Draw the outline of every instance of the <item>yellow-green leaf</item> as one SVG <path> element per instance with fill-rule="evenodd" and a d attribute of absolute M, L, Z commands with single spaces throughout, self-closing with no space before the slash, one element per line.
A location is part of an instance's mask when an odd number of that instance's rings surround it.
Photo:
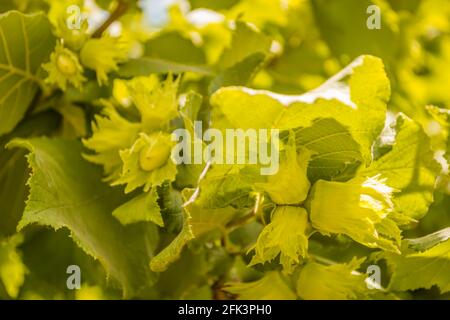
<path fill-rule="evenodd" d="M 43 82 L 40 72 L 42 63 L 48 60 L 49 56 L 55 45 L 55 39 L 52 34 L 50 24 L 43 13 L 28 15 L 23 14 L 16 11 L 11 11 L 4 14 L 0 15 L 0 135 L 11 131 L 22 118 L 33 99 L 39 87 Z"/>

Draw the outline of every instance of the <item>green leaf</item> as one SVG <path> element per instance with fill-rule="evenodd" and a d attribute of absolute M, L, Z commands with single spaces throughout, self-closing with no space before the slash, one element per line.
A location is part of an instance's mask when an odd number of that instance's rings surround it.
<path fill-rule="evenodd" d="M 269 1 L 263 0 L 242 0 L 227 11 L 227 18 L 235 19 L 237 17 L 254 24 L 258 26 L 265 27 L 283 26 L 287 24 L 288 12 L 288 7 L 292 4 L 288 4 L 280 0 Z M 297 15 L 294 19 L 298 19 Z"/>
<path fill-rule="evenodd" d="M 145 44 L 144 57 L 159 59 L 189 65 L 203 65 L 206 61 L 205 55 L 202 48 L 195 46 L 191 40 L 186 38 L 177 32 L 167 31 L 169 32 L 163 32 L 151 39 Z"/>
<path fill-rule="evenodd" d="M 237 21 L 235 27 L 230 44 L 223 51 L 217 63 L 217 67 L 220 71 L 211 81 L 208 88 L 210 95 L 222 87 L 236 85 L 247 85 L 250 80 L 254 77 L 256 73 L 263 65 L 270 52 L 271 40 L 253 26 L 242 21 Z"/>
<path fill-rule="evenodd" d="M 207 272 L 211 267 L 206 255 L 206 250 L 184 250 L 179 259 L 171 265 L 166 271 L 161 274 L 156 287 L 163 299 L 192 299 L 188 296 L 193 293 L 191 292 L 196 290 L 199 285 L 207 281 L 208 276 Z M 207 288 L 211 290 L 208 285 Z"/>
<path fill-rule="evenodd" d="M 85 137 L 87 134 L 86 115 L 83 109 L 71 104 L 65 104 L 56 108 L 56 109 L 60 114 L 63 118 L 61 132 L 61 136 L 65 138 L 74 138 Z"/>
<path fill-rule="evenodd" d="M 394 63 L 400 48 L 399 31 L 399 20 L 397 16 L 385 1 L 359 0 L 319 0 L 312 2 L 313 13 L 323 37 L 334 54 L 339 57 L 352 59 L 362 54 L 370 54 L 381 57 L 385 62 Z M 368 29 L 367 24 L 371 16 L 374 16 L 373 12 L 367 13 L 368 7 L 375 4 L 380 10 L 380 29 Z M 351 38 L 345 35 L 352 34 Z M 388 47 L 387 43 L 391 43 Z"/>
<path fill-rule="evenodd" d="M 88 284 L 100 287 L 104 293 L 108 292 L 108 297 L 119 299 L 122 293 L 114 287 L 107 285 L 107 281 L 112 282 L 107 279 L 105 270 L 100 263 L 86 253 L 74 243 L 70 236 L 70 232 L 65 228 L 55 231 L 49 228 L 29 228 L 24 241 L 20 248 L 22 252 L 23 260 L 29 271 L 21 290 L 19 299 L 75 299 L 78 290 L 69 290 L 67 287 L 67 281 L 68 277 L 67 268 L 71 265 L 76 265 L 80 267 L 81 273 L 81 286 L 83 287 Z M 46 262 L 44 265 L 42 261 Z"/>
<path fill-rule="evenodd" d="M 158 194 L 156 188 L 152 188 L 149 193 L 143 193 L 135 197 L 114 210 L 112 214 L 124 225 L 144 221 L 152 222 L 160 226 L 164 226 L 160 211 L 160 207 L 158 205 Z"/>
<path fill-rule="evenodd" d="M 237 21 L 230 45 L 223 51 L 218 63 L 219 68 L 224 70 L 234 66 L 250 56 L 256 53 L 263 53 L 265 56 L 269 53 L 271 42 L 269 38 L 255 28 L 254 26 L 242 21 Z"/>
<path fill-rule="evenodd" d="M 2 281 L 6 291 L 11 298 L 17 298 L 19 294 L 19 291 L 25 280 L 25 277 L 28 272 L 27 268 L 22 261 L 21 254 L 16 248 L 23 242 L 23 237 L 21 234 L 17 234 L 10 238 L 0 241 L 0 280 Z"/>
<path fill-rule="evenodd" d="M 255 256 L 252 258 L 251 265 L 270 261 L 280 255 L 280 262 L 287 273 L 292 273 L 295 265 L 299 263 L 301 258 L 306 257 L 308 248 L 308 240 L 306 234 L 306 229 L 308 225 L 308 216 L 306 210 L 299 207 L 283 206 L 279 206 L 274 211 L 271 222 L 264 228 L 259 236 L 255 246 Z"/>
<path fill-rule="evenodd" d="M 393 9 L 397 11 L 402 10 L 406 10 L 411 12 L 415 12 L 418 8 L 421 3 L 421 1 L 419 0 L 399 0 L 397 1 L 389 0 L 389 4 L 391 5 Z"/>
<path fill-rule="evenodd" d="M 231 7 L 236 4 L 240 0 L 218 0 L 214 1 L 204 0 L 191 0 L 189 1 L 192 7 L 192 9 L 203 8 L 207 8 L 213 10 L 220 10 L 227 9 Z"/>
<path fill-rule="evenodd" d="M 0 5 L 0 11 L 1 13 L 16 9 L 16 5 L 13 0 L 4 0 L 6 1 L 2 1 L 2 3 Z"/>
<path fill-rule="evenodd" d="M 265 60 L 265 55 L 259 52 L 249 56 L 240 62 L 221 72 L 212 80 L 209 86 L 209 93 L 212 94 L 213 93 L 222 87 L 232 86 L 233 85 L 238 86 L 242 86 L 247 85 L 249 81 L 253 78 L 256 73 L 260 68 Z"/>
<path fill-rule="evenodd" d="M 152 260 L 150 264 L 152 270 L 156 272 L 161 272 L 166 270 L 170 264 L 177 260 L 186 244 L 193 239 L 215 230 L 223 230 L 226 224 L 236 215 L 236 211 L 230 207 L 215 209 L 204 209 L 194 202 L 190 202 L 189 204 L 184 206 L 184 224 L 182 230 L 173 241 L 156 256 Z M 195 190 L 189 189 L 185 189 L 183 192 L 183 197 L 185 200 L 185 204 L 192 196 Z"/>
<path fill-rule="evenodd" d="M 0 135 L 11 131 L 22 118 L 33 99 L 40 85 L 42 85 L 42 79 L 39 73 L 41 64 L 47 60 L 55 44 L 55 39 L 51 32 L 51 27 L 47 19 L 43 13 L 29 15 L 25 15 L 16 11 L 11 11 L 0 16 L 0 112 Z"/>
<path fill-rule="evenodd" d="M 299 96 L 291 96 L 278 94 L 268 91 L 251 89 L 243 87 L 230 87 L 218 89 L 211 98 L 214 113 L 223 115 L 232 127 L 245 129 L 252 128 L 273 128 L 285 130 L 309 127 L 318 119 L 331 117 L 341 125 L 347 128 L 353 138 L 360 146 L 361 155 L 368 163 L 371 159 L 371 146 L 384 127 L 386 108 L 390 95 L 390 85 L 381 60 L 371 56 L 361 56 L 318 88 Z M 352 149 L 345 152 L 355 152 L 356 147 L 352 144 Z M 340 128 L 341 134 L 347 134 Z"/>
<path fill-rule="evenodd" d="M 0 190 L 0 215 L 1 219 L 0 232 L 1 235 L 11 235 L 15 233 L 17 225 L 23 212 L 24 204 L 26 200 L 27 192 L 26 182 L 29 176 L 29 172 L 25 158 L 24 159 L 25 153 L 23 150 L 2 150 L 0 154 L 0 179 L 0 183 L 2 187 Z M 2 143 L 1 148 L 3 149 L 4 145 Z"/>
<path fill-rule="evenodd" d="M 448 240 L 420 253 L 412 253 L 404 255 L 386 254 L 382 256 L 393 269 L 393 273 L 389 285 L 390 290 L 398 291 L 413 290 L 421 288 L 429 289 L 434 285 L 439 287 L 442 294 L 450 291 L 450 273 L 447 271 L 450 270 L 450 241 Z"/>
<path fill-rule="evenodd" d="M 230 284 L 225 290 L 233 294 L 238 295 L 238 298 L 242 300 L 296 300 L 296 295 L 287 284 L 280 273 L 276 271 L 272 271 L 266 273 L 262 278 L 254 282 Z"/>
<path fill-rule="evenodd" d="M 123 200 L 120 190 L 113 189 L 101 182 L 101 173 L 98 168 L 83 160 L 81 156 L 81 143 L 57 139 L 38 138 L 26 140 L 16 139 L 9 146 L 29 149 L 28 161 L 33 173 L 28 182 L 30 193 L 22 219 L 19 224 L 19 230 L 33 223 L 52 227 L 57 230 L 64 227 L 70 230 L 71 236 L 78 245 L 87 253 L 100 261 L 109 275 L 120 283 L 125 297 L 132 297 L 145 287 L 151 285 L 155 280 L 155 276 L 147 267 L 157 242 L 154 226 L 142 224 L 124 227 L 111 215 L 112 210 Z"/>
<path fill-rule="evenodd" d="M 255 220 L 237 228 L 229 233 L 228 236 L 232 244 L 237 246 L 243 250 L 247 251 L 251 249 L 254 245 L 256 243 L 257 239 L 263 228 L 261 224 Z"/>
<path fill-rule="evenodd" d="M 193 128 L 193 123 L 197 118 L 201 108 L 203 100 L 203 97 L 199 94 L 193 91 L 189 91 L 186 95 L 186 100 L 184 104 L 180 107 L 180 112 L 182 116 L 184 121 L 185 121 L 185 127 L 190 128 L 188 129 Z M 186 123 L 187 120 L 188 123 Z"/>
<path fill-rule="evenodd" d="M 320 179 L 333 180 L 347 169 L 359 164 L 364 161 L 361 153 L 360 146 L 353 138 L 349 128 L 347 128 L 332 118 L 322 118 L 314 121 L 312 126 L 294 129 L 297 148 L 301 150 L 307 149 L 311 150 L 313 154 L 308 165 L 308 176 L 312 182 Z"/>
<path fill-rule="evenodd" d="M 0 137 L 0 187 L 0 222 L 0 235 L 11 236 L 16 232 L 17 225 L 22 215 L 28 193 L 28 189 L 26 185 L 29 175 L 29 171 L 27 162 L 25 158 L 26 151 L 18 149 L 11 150 L 5 149 L 5 145 L 12 139 L 18 137 L 36 136 L 49 134 L 55 131 L 59 123 L 59 118 L 57 114 L 53 112 L 45 112 L 29 118 L 23 121 L 9 134 Z"/>
<path fill-rule="evenodd" d="M 450 89 L 450 0 L 150 0 L 1 0 L 0 9 L 0 299 L 193 299 L 450 299 L 449 271 L 450 211 Z M 81 289 L 72 291 L 67 284 L 70 264 L 81 267 Z M 93 2 L 109 17 L 102 26 L 88 25 Z M 380 274 L 371 265 L 377 258 Z"/>
<path fill-rule="evenodd" d="M 93 80 L 88 80 L 83 86 L 81 91 L 74 87 L 68 87 L 65 93 L 65 98 L 69 101 L 75 103 L 89 103 L 93 101 L 110 98 L 112 89 L 111 87 L 101 86 L 98 85 L 97 81 Z"/>
<path fill-rule="evenodd" d="M 164 182 L 161 186 L 157 187 L 158 193 L 158 204 L 161 209 L 161 213 L 163 220 L 164 224 L 164 228 L 170 233 L 179 233 L 183 227 L 184 221 L 184 210 L 182 206 L 184 201 L 180 192 L 174 189 L 169 182 Z"/>
<path fill-rule="evenodd" d="M 203 208 L 194 201 L 185 206 L 185 209 L 189 214 L 191 218 L 190 223 L 194 235 L 198 237 L 208 232 L 215 230 L 219 230 L 223 231 L 227 223 L 231 221 L 233 217 L 235 217 L 237 213 L 235 209 L 230 206 L 215 209 Z M 185 189 L 182 193 L 185 203 L 192 197 L 194 193 L 194 189 Z"/>
<path fill-rule="evenodd" d="M 184 223 L 181 231 L 172 242 L 154 257 L 150 262 L 150 269 L 155 272 L 162 272 L 166 270 L 171 264 L 179 258 L 185 245 L 191 240 L 195 237 L 192 230 L 190 223 L 191 218 L 185 210 L 184 215 Z"/>
<path fill-rule="evenodd" d="M 436 245 L 449 239 L 450 239 L 450 227 L 449 227 L 419 238 L 411 239 L 403 239 L 409 249 L 420 251 L 428 250 Z"/>
<path fill-rule="evenodd" d="M 355 259 L 350 262 L 345 264 L 338 264 L 327 266 L 314 262 L 307 263 L 301 270 L 297 283 L 297 293 L 302 299 L 309 300 L 339 300 L 360 299 L 367 298 L 369 291 L 365 282 L 365 274 L 353 272 L 360 266 L 364 259 L 357 260 Z"/>
<path fill-rule="evenodd" d="M 205 208 L 221 208 L 229 206 L 240 207 L 245 207 L 253 205 L 253 201 L 250 197 L 250 193 L 253 189 L 255 183 L 260 183 L 265 181 L 264 176 L 261 176 L 258 168 L 254 166 L 247 166 L 242 168 L 236 165 L 213 165 L 204 178 L 200 182 L 198 187 L 200 189 L 198 198 L 196 202 L 201 206 Z"/>
<path fill-rule="evenodd" d="M 396 211 L 411 218 L 418 219 L 422 218 L 427 211 L 429 206 L 433 200 L 433 193 L 436 179 L 441 169 L 439 164 L 435 160 L 431 148 L 429 139 L 422 130 L 421 126 L 405 116 L 401 115 L 397 118 L 396 130 L 397 134 L 394 145 L 391 151 L 385 154 L 375 161 L 370 166 L 359 171 L 358 175 L 367 177 L 380 174 L 382 178 L 386 178 L 386 184 L 394 189 L 398 190 L 393 199 Z"/>
<path fill-rule="evenodd" d="M 193 91 L 189 91 L 186 95 L 184 104 L 180 108 L 180 112 L 184 125 L 184 129 L 188 131 L 192 139 L 186 145 L 188 148 L 183 148 L 183 156 L 190 157 L 192 158 L 192 151 L 199 146 L 205 147 L 205 144 L 197 134 L 195 130 L 194 122 L 198 120 L 199 114 L 202 108 L 203 101 L 203 97 L 199 94 Z M 185 187 L 193 187 L 197 186 L 198 180 L 204 168 L 204 164 L 201 163 L 197 164 L 192 164 L 182 163 L 177 167 L 178 171 L 176 181 L 176 185 L 179 189 L 183 189 Z M 190 146 L 191 150 L 189 152 L 188 149 Z"/>
<path fill-rule="evenodd" d="M 166 60 L 155 58 L 144 57 L 136 59 L 132 59 L 125 63 L 120 66 L 118 71 L 118 75 L 125 78 L 130 78 L 140 76 L 147 76 L 153 73 L 175 73 L 175 74 L 187 72 L 191 72 L 209 76 L 210 75 L 214 75 L 214 71 L 210 67 L 203 65 L 187 64 Z"/>

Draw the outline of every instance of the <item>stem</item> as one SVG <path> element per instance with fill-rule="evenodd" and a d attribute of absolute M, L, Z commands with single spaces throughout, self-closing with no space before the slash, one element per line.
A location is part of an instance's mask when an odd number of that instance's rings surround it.
<path fill-rule="evenodd" d="M 128 9 L 128 3 L 124 0 L 118 0 L 118 2 L 117 6 L 114 11 L 113 11 L 105 22 L 93 33 L 92 38 L 100 38 L 103 33 L 112 23 L 123 15 Z"/>
<path fill-rule="evenodd" d="M 237 227 L 245 225 L 246 223 L 255 217 L 255 212 L 252 210 L 251 212 L 230 222 L 226 227 L 228 228 L 226 229 L 233 229 Z"/>
<path fill-rule="evenodd" d="M 221 277 L 215 281 L 212 285 L 211 287 L 213 294 L 213 300 L 228 300 L 230 299 L 228 295 L 225 291 L 221 290 L 223 289 L 223 277 Z"/>
<path fill-rule="evenodd" d="M 318 255 L 312 254 L 310 252 L 309 256 L 318 262 L 319 262 L 326 265 L 334 265 L 338 263 L 329 259 Z"/>
<path fill-rule="evenodd" d="M 199 195 L 200 191 L 200 184 L 203 179 L 204 179 L 212 164 L 212 162 L 210 161 L 208 161 L 205 166 L 198 179 L 198 185 L 194 192 L 188 201 L 183 204 L 182 206 L 183 208 L 187 206 L 195 201 Z"/>

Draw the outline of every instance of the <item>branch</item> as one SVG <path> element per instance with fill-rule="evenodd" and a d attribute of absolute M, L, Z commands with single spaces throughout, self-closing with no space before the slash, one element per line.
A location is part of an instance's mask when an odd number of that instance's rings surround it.
<path fill-rule="evenodd" d="M 200 184 L 203 179 L 204 179 L 212 164 L 212 162 L 208 160 L 205 166 L 198 179 L 198 185 L 194 192 L 191 196 L 188 201 L 185 202 L 182 206 L 183 208 L 194 202 L 198 197 L 200 192 Z"/>
<path fill-rule="evenodd" d="M 115 21 L 119 18 L 127 11 L 129 6 L 127 2 L 124 0 L 119 0 L 117 6 L 114 11 L 113 11 L 105 22 L 93 33 L 92 37 L 95 38 L 99 38 L 108 27 Z"/>
<path fill-rule="evenodd" d="M 244 225 L 255 217 L 255 214 L 253 210 L 251 212 L 232 221 L 228 224 L 226 225 L 227 229 L 234 229 L 236 228 Z"/>

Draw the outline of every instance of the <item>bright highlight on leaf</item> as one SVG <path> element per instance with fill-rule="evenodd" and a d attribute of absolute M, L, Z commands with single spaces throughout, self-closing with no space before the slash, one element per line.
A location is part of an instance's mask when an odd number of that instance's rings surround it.
<path fill-rule="evenodd" d="M 390 95 L 390 86 L 381 60 L 371 56 L 361 56 L 354 61 L 328 81 L 316 89 L 299 96 L 277 94 L 272 92 L 239 87 L 226 87 L 215 92 L 211 99 L 212 105 L 218 109 L 235 128 L 275 128 L 286 130 L 310 126 L 317 118 L 332 117 L 343 125 L 347 127 L 354 138 L 360 145 L 362 154 L 366 160 L 370 160 L 370 152 L 372 143 L 381 132 L 385 119 L 386 105 Z"/>

